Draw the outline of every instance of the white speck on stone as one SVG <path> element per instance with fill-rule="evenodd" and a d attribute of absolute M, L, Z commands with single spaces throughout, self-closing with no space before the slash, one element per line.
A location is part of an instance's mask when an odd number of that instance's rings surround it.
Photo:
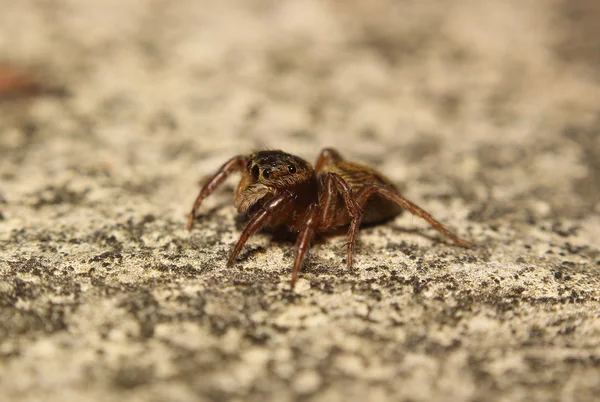
<path fill-rule="evenodd" d="M 315 392 L 318 389 L 322 382 L 320 376 L 316 372 L 312 371 L 303 371 L 297 375 L 293 380 L 292 384 L 294 391 L 300 394 L 307 394 Z"/>
<path fill-rule="evenodd" d="M 533 203 L 533 208 L 537 214 L 541 217 L 547 217 L 548 215 L 551 211 L 551 207 L 549 203 L 540 200 Z"/>
<path fill-rule="evenodd" d="M 311 286 L 309 281 L 305 279 L 300 279 L 296 282 L 294 290 L 297 293 L 301 294 L 306 292 L 310 290 Z"/>

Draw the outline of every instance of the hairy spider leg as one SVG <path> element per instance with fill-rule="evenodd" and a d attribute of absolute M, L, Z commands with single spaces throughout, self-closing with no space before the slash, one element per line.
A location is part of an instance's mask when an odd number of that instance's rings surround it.
<path fill-rule="evenodd" d="M 348 184 L 342 177 L 335 173 L 328 172 L 324 174 L 323 178 L 324 192 L 320 201 L 321 209 L 321 223 L 320 227 L 321 231 L 326 231 L 334 228 L 334 224 L 336 213 L 334 206 L 337 200 L 337 193 L 341 194 L 345 203 L 346 209 L 351 219 L 349 227 L 348 236 L 347 267 L 351 269 L 355 242 L 362 218 L 362 210 L 360 205 L 353 194 Z"/>
<path fill-rule="evenodd" d="M 187 221 L 187 229 L 191 230 L 198 210 L 203 200 L 215 191 L 221 183 L 222 184 L 229 175 L 237 171 L 241 171 L 246 167 L 247 161 L 247 156 L 238 155 L 227 161 L 207 183 L 203 186 L 196 199 Z"/>
<path fill-rule="evenodd" d="M 303 264 L 308 249 L 313 238 L 319 222 L 319 208 L 317 204 L 312 204 L 309 208 L 309 210 L 303 223 L 303 226 L 298 236 L 297 241 L 296 250 L 291 279 L 291 287 L 293 289 L 298 278 L 299 272 Z"/>
<path fill-rule="evenodd" d="M 323 177 L 322 182 L 323 188 L 319 196 L 320 218 L 320 232 L 323 232 L 332 227 L 335 214 L 335 207 L 337 199 L 337 191 L 334 182 L 330 179 Z"/>
<path fill-rule="evenodd" d="M 362 208 L 356 201 L 348 184 L 342 177 L 334 173 L 326 173 L 323 179 L 324 191 L 320 204 L 322 209 L 321 214 L 321 223 L 320 227 L 322 231 L 326 231 L 334 227 L 335 218 L 336 216 L 335 207 L 337 199 L 337 194 L 336 189 L 342 195 L 348 212 L 351 218 L 348 235 L 348 245 L 347 266 L 351 268 L 356 236 L 359 229 L 362 216 Z M 321 172 L 325 166 L 345 160 L 338 151 L 332 148 L 324 148 L 320 153 L 315 164 L 315 172 Z"/>
<path fill-rule="evenodd" d="M 269 218 L 276 214 L 290 202 L 293 198 L 292 194 L 287 192 L 283 192 L 270 200 L 254 215 L 252 217 L 246 225 L 228 260 L 227 265 L 230 266 L 234 263 L 236 258 L 249 238 L 268 223 Z"/>
<path fill-rule="evenodd" d="M 378 184 L 372 184 L 356 190 L 355 196 L 359 205 L 362 206 L 366 203 L 368 198 L 374 194 L 379 194 L 394 202 L 411 213 L 426 220 L 431 226 L 444 235 L 451 239 L 457 244 L 466 248 L 473 248 L 474 245 L 462 239 L 443 226 L 440 222 L 436 220 L 427 212 L 418 206 L 397 193 L 394 189 L 384 185 Z"/>
<path fill-rule="evenodd" d="M 319 172 L 327 165 L 343 160 L 343 157 L 339 153 L 339 152 L 334 149 L 330 148 L 324 148 L 320 153 L 315 164 L 315 172 Z"/>

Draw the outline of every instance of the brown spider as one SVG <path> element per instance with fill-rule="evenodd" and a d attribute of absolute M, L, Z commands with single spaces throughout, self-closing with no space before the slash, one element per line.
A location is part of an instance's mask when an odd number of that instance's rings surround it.
<path fill-rule="evenodd" d="M 241 171 L 242 177 L 235 193 L 235 205 L 240 213 L 249 215 L 249 220 L 230 256 L 227 265 L 232 265 L 244 245 L 251 236 L 263 227 L 276 227 L 283 226 L 293 232 L 298 233 L 296 253 L 292 270 L 291 285 L 293 289 L 311 241 L 316 233 L 331 232 L 337 228 L 349 225 L 347 257 L 347 266 L 351 267 L 355 241 L 361 222 L 377 223 L 397 215 L 404 209 L 426 220 L 437 230 L 460 246 L 471 248 L 471 244 L 452 233 L 425 211 L 399 194 L 391 181 L 374 169 L 344 160 L 337 151 L 328 147 L 320 153 L 314 169 L 309 163 L 298 157 L 281 151 L 259 151 L 247 156 L 239 155 L 227 161 L 211 179 L 204 185 L 195 201 L 187 222 L 187 229 L 191 230 L 198 210 L 203 200 L 213 192 L 232 172 Z"/>

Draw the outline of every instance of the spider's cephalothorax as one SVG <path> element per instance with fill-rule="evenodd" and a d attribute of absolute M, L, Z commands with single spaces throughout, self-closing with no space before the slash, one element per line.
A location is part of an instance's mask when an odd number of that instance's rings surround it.
<path fill-rule="evenodd" d="M 314 169 L 309 163 L 298 157 L 281 151 L 260 151 L 247 156 L 236 156 L 224 164 L 219 170 L 203 187 L 196 199 L 186 226 L 191 229 L 198 210 L 203 200 L 209 195 L 233 172 L 241 171 L 242 177 L 235 193 L 235 204 L 239 212 L 249 215 L 249 220 L 228 261 L 229 265 L 233 263 L 249 237 L 262 228 L 284 226 L 298 234 L 296 254 L 292 270 L 291 286 L 294 286 L 311 241 L 316 233 L 330 232 L 342 226 L 349 226 L 348 239 L 347 264 L 351 266 L 355 240 L 361 222 L 376 223 L 395 216 L 404 209 L 427 220 L 434 228 L 463 247 L 473 247 L 470 243 L 456 236 L 425 211 L 399 194 L 394 186 L 385 176 L 373 169 L 359 164 L 344 161 L 336 150 L 326 149 L 320 153 Z"/>
<path fill-rule="evenodd" d="M 252 213 L 262 206 L 266 200 L 285 191 L 294 191 L 297 197 L 296 204 L 300 206 L 307 206 L 317 200 L 318 190 L 318 184 L 316 175 L 312 167 L 309 163 L 298 157 L 279 151 L 260 151 L 252 154 L 247 158 L 247 162 L 235 194 L 235 205 L 240 213 Z"/>

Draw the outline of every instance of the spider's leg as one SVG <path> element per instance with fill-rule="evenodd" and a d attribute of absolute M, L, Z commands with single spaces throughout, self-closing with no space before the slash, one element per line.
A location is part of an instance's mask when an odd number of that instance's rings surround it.
<path fill-rule="evenodd" d="M 348 237 L 347 265 L 350 269 L 352 265 L 352 259 L 356 237 L 359 229 L 362 216 L 362 210 L 351 190 L 348 184 L 342 177 L 335 173 L 324 173 L 323 180 L 324 189 L 320 204 L 322 209 L 321 216 L 321 228 L 325 231 L 333 226 L 336 214 L 335 207 L 338 192 L 342 195 L 346 208 L 351 219 L 349 228 Z"/>
<path fill-rule="evenodd" d="M 298 278 L 300 268 L 301 268 L 311 241 L 313 239 L 319 220 L 319 209 L 317 204 L 313 204 L 309 209 L 305 219 L 303 223 L 303 227 L 298 236 L 295 256 L 291 279 L 291 287 L 293 288 Z"/>
<path fill-rule="evenodd" d="M 254 215 L 252 217 L 246 225 L 228 260 L 227 265 L 231 266 L 247 241 L 250 237 L 264 226 L 272 216 L 276 214 L 292 200 L 292 197 L 289 193 L 285 192 L 276 196 L 270 200 Z"/>
<path fill-rule="evenodd" d="M 411 213 L 426 220 L 430 225 L 445 236 L 449 238 L 457 244 L 466 248 L 472 248 L 475 246 L 462 239 L 450 231 L 434 218 L 427 212 L 412 202 L 408 200 L 399 194 L 392 188 L 388 186 L 377 184 L 372 184 L 361 188 L 356 191 L 356 198 L 360 206 L 364 206 L 370 196 L 374 194 L 379 194 L 394 202 Z"/>
<path fill-rule="evenodd" d="M 243 170 L 246 166 L 248 157 L 239 155 L 227 161 L 209 181 L 203 186 L 196 199 L 187 221 L 187 229 L 191 230 L 198 210 L 203 200 L 216 190 L 217 187 L 224 182 L 229 175 L 234 172 Z"/>
<path fill-rule="evenodd" d="M 324 148 L 320 153 L 315 164 L 315 170 L 318 174 L 325 166 L 343 160 L 343 159 L 339 152 L 332 148 Z"/>
<path fill-rule="evenodd" d="M 323 188 L 319 196 L 320 216 L 320 225 L 321 231 L 325 231 L 330 228 L 334 227 L 334 224 L 336 216 L 336 212 L 335 208 L 338 200 L 338 193 L 334 181 L 329 178 L 329 174 L 324 174 L 322 180 Z"/>

